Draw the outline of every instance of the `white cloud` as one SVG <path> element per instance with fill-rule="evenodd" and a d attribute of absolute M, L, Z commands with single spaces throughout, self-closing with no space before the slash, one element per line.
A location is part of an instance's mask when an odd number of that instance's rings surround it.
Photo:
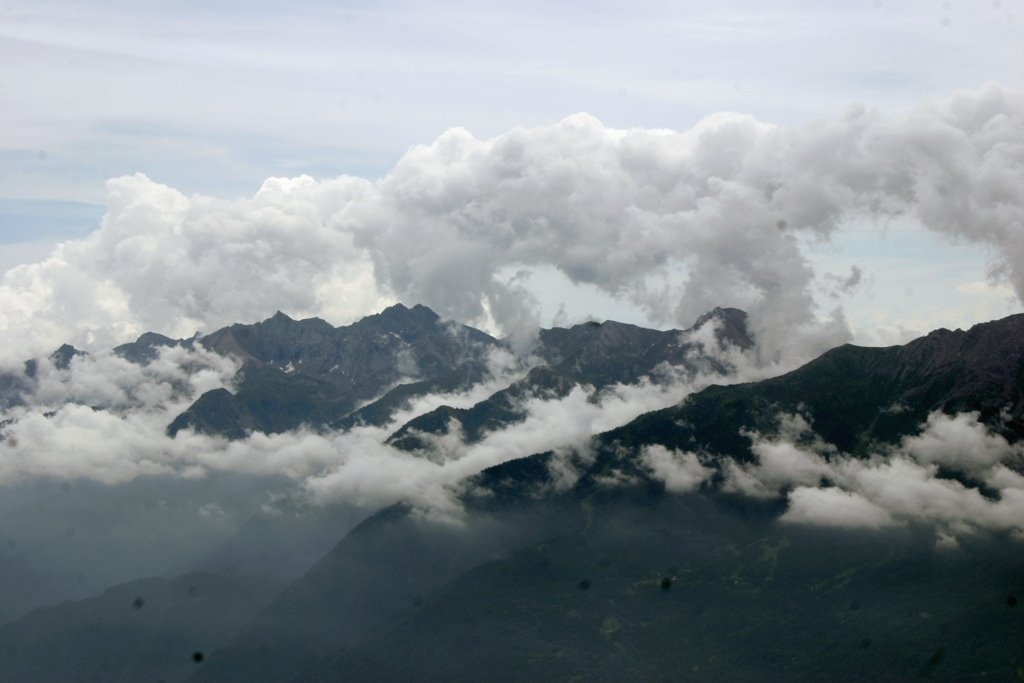
<path fill-rule="evenodd" d="M 659 445 L 647 445 L 641 451 L 641 460 L 649 467 L 656 478 L 664 482 L 667 491 L 674 493 L 682 493 L 695 490 L 714 474 L 714 469 L 703 465 L 696 454 L 691 452 L 682 452 Z"/>
<path fill-rule="evenodd" d="M 940 538 L 954 538 L 980 530 L 1006 531 L 1024 536 L 1024 478 L 1019 471 L 1022 463 L 1020 450 L 979 422 L 976 412 L 950 416 L 933 412 L 922 427 L 921 433 L 865 459 L 843 454 L 821 440 L 800 416 L 780 415 L 779 432 L 768 437 L 751 431 L 753 463 L 740 464 L 729 458 L 723 463 L 724 490 L 762 499 L 786 497 L 789 505 L 782 519 L 789 523 L 874 528 L 898 524 L 929 524 L 935 526 Z M 969 474 L 996 491 L 996 498 L 986 497 L 977 487 L 939 476 L 939 465 Z"/>
<path fill-rule="evenodd" d="M 751 439 L 751 451 L 755 458 L 753 462 L 742 465 L 729 461 L 724 468 L 725 472 L 724 490 L 761 498 L 775 497 L 782 491 L 794 485 L 816 485 L 830 475 L 830 467 L 822 456 L 833 453 L 835 449 L 815 436 L 810 425 L 802 415 L 782 413 L 777 418 L 778 422 L 777 431 L 769 435 L 763 435 L 755 431 L 743 431 L 744 435 Z"/>
<path fill-rule="evenodd" d="M 67 340 L 100 347 L 150 329 L 176 335 L 264 317 L 274 308 L 342 323 L 397 299 L 431 305 L 443 315 L 472 323 L 492 316 L 505 332 L 521 336 L 536 323 L 537 303 L 526 280 L 505 277 L 509 268 L 555 268 L 573 281 L 634 302 L 653 319 L 685 325 L 716 304 L 749 309 L 766 360 L 780 353 L 804 357 L 849 338 L 842 309 L 828 310 L 813 298 L 815 276 L 801 245 L 805 238 L 828 239 L 851 219 L 911 215 L 939 234 L 994 247 L 994 275 L 1024 293 L 1022 165 L 1016 151 L 1024 134 L 1024 93 L 992 85 L 923 105 L 907 116 L 889 116 L 857 107 L 838 119 L 788 129 L 738 114 L 713 114 L 686 131 L 613 129 L 582 113 L 550 125 L 513 129 L 492 139 L 479 139 L 462 129 L 451 129 L 429 145 L 412 147 L 380 181 L 372 182 L 347 176 L 319 182 L 307 177 L 268 180 L 253 198 L 234 200 L 189 197 L 140 175 L 110 180 L 104 226 L 87 239 L 64 243 L 49 260 L 8 271 L 0 287 L 0 330 L 17 342 L 4 351 L 11 357 Z"/>
<path fill-rule="evenodd" d="M 858 494 L 835 488 L 798 487 L 788 494 L 788 508 L 781 518 L 783 522 L 821 526 L 857 528 L 881 528 L 894 524 L 890 514 L 884 509 L 874 504 Z"/>
<path fill-rule="evenodd" d="M 521 402 L 526 417 L 521 423 L 487 434 L 477 443 L 466 444 L 459 428 L 428 439 L 435 447 L 426 454 L 407 453 L 384 444 L 388 436 L 410 418 L 439 405 L 470 406 L 523 375 L 523 361 L 500 349 L 488 359 L 492 377 L 467 391 L 416 398 L 382 427 L 361 426 L 348 431 L 315 431 L 306 428 L 280 434 L 255 433 L 235 442 L 181 430 L 173 439 L 165 434 L 167 424 L 205 390 L 232 384 L 237 367 L 234 362 L 201 349 L 169 347 L 148 365 L 138 366 L 109 353 L 74 358 L 66 371 L 40 360 L 37 387 L 26 405 L 12 410 L 0 444 L 0 484 L 32 478 L 89 479 L 116 486 L 147 474 L 196 479 L 218 471 L 286 478 L 316 503 L 341 503 L 371 509 L 404 499 L 433 514 L 456 520 L 460 513 L 458 495 L 466 478 L 490 466 L 543 451 L 585 451 L 592 436 L 622 424 L 647 411 L 668 406 L 709 383 L 735 380 L 710 373 L 693 374 L 681 368 L 663 368 L 656 380 L 610 386 L 596 393 L 591 387 L 577 387 L 564 397 L 535 396 Z M 672 490 L 698 483 L 712 473 L 689 454 L 651 453 L 651 466 L 667 479 Z M 560 481 L 571 481 L 580 458 L 562 463 Z"/>
<path fill-rule="evenodd" d="M 968 473 L 983 472 L 1004 461 L 1015 460 L 1022 463 L 1020 446 L 1012 446 L 1000 435 L 991 433 L 985 424 L 981 423 L 977 412 L 963 413 L 950 417 L 938 412 L 933 412 L 928 417 L 921 434 L 903 439 L 901 449 L 923 464 L 938 464 Z"/>

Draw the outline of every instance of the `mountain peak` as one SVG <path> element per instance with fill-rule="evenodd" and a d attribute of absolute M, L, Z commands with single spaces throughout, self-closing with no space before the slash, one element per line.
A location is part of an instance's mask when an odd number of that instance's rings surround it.
<path fill-rule="evenodd" d="M 176 340 L 161 334 L 154 332 L 145 332 L 137 338 L 135 344 L 146 345 L 168 345 L 173 344 Z"/>
<path fill-rule="evenodd" d="M 69 344 L 66 343 L 61 346 L 49 356 L 50 359 L 58 369 L 65 370 L 70 366 L 71 361 L 74 357 L 86 355 L 85 352 L 79 350 Z"/>
<path fill-rule="evenodd" d="M 698 317 L 692 328 L 698 328 L 710 320 L 714 319 L 726 322 L 741 322 L 746 323 L 748 316 L 746 312 L 740 309 L 729 307 L 716 307 Z"/>
<path fill-rule="evenodd" d="M 715 307 L 698 318 L 690 330 L 694 331 L 699 329 L 705 324 L 713 320 L 717 322 L 718 326 L 715 333 L 715 337 L 720 344 L 728 344 L 736 346 L 742 349 L 748 349 L 754 346 L 754 340 L 748 325 L 748 314 L 740 309 L 728 307 Z"/>
<path fill-rule="evenodd" d="M 396 303 L 373 316 L 369 316 L 365 319 L 375 319 L 389 323 L 412 320 L 418 323 L 431 323 L 440 319 L 440 316 L 428 307 L 418 304 L 410 308 L 401 303 Z"/>

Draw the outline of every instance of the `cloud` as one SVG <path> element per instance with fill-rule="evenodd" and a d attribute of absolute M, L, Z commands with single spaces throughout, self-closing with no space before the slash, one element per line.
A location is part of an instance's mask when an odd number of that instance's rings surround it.
<path fill-rule="evenodd" d="M 716 304 L 749 309 L 766 359 L 781 353 L 810 354 L 849 337 L 841 309 L 828 310 L 812 296 L 816 276 L 800 246 L 805 240 L 827 240 L 850 219 L 882 220 L 908 214 L 944 236 L 994 247 L 993 277 L 1011 283 L 1019 298 L 1024 292 L 1024 172 L 1019 150 L 1024 134 L 1024 93 L 990 85 L 920 106 L 908 115 L 888 116 L 857 106 L 835 119 L 789 129 L 737 114 L 713 114 L 686 131 L 611 128 L 583 113 L 550 125 L 514 129 L 491 139 L 478 139 L 462 128 L 449 130 L 430 144 L 413 147 L 377 182 L 345 176 L 328 180 L 271 178 L 252 198 L 228 200 L 186 195 L 137 174 L 108 182 L 107 214 L 100 229 L 85 239 L 65 243 L 48 260 L 8 271 L 0 288 L 0 330 L 17 342 L 6 352 L 13 357 L 69 340 L 100 347 L 150 329 L 178 335 L 261 318 L 274 308 L 344 323 L 395 299 L 425 303 L 446 316 L 472 323 L 493 317 L 498 327 L 518 338 L 536 322 L 537 305 L 527 279 L 502 277 L 509 269 L 554 268 L 575 282 L 633 302 L 655 320 L 685 325 Z M 856 286 L 857 269 L 835 291 Z"/>
<path fill-rule="evenodd" d="M 846 294 L 851 294 L 858 288 L 862 281 L 863 277 L 863 271 L 858 265 L 852 265 L 849 274 L 843 277 L 838 276 L 831 274 L 825 274 L 823 279 L 832 284 L 832 291 L 831 296 L 837 299 Z"/>
<path fill-rule="evenodd" d="M 457 496 L 463 489 L 465 479 L 491 466 L 522 457 L 551 450 L 561 453 L 553 468 L 559 480 L 573 480 L 577 449 L 585 449 L 594 435 L 625 423 L 643 413 L 674 404 L 693 391 L 706 385 L 712 378 L 704 376 L 691 380 L 680 373 L 674 381 L 644 381 L 630 385 L 615 385 L 595 394 L 591 388 L 577 387 L 563 398 L 531 397 L 521 403 L 528 417 L 521 422 L 488 434 L 478 442 L 466 444 L 457 428 L 443 435 L 425 435 L 425 441 L 434 445 L 432 453 L 415 455 L 381 444 L 398 422 L 377 432 L 359 429 L 330 436 L 341 456 L 333 468 L 306 477 L 302 484 L 317 501 L 361 501 L 365 506 L 382 505 L 402 498 L 436 514 L 456 516 L 462 511 Z"/>
<path fill-rule="evenodd" d="M 780 519 L 785 522 L 822 526 L 876 529 L 892 525 L 893 521 L 889 513 L 884 509 L 872 503 L 860 495 L 837 488 L 822 488 L 798 487 L 788 494 L 788 508 Z"/>
<path fill-rule="evenodd" d="M 761 499 L 786 497 L 788 508 L 781 519 L 785 522 L 810 525 L 876 528 L 900 524 L 928 524 L 935 527 L 940 538 L 951 539 L 980 530 L 1005 531 L 1024 537 L 1024 477 L 1020 472 L 1024 463 L 1021 448 L 990 432 L 975 412 L 951 416 L 936 412 L 929 415 L 919 434 L 905 438 L 893 447 L 879 450 L 868 458 L 857 458 L 841 453 L 814 434 L 810 424 L 799 415 L 779 415 L 779 431 L 768 436 L 750 431 L 754 461 L 743 464 L 727 458 L 722 465 L 723 490 Z M 940 474 L 940 467 L 970 475 L 972 484 Z M 984 484 L 990 491 L 983 493 L 978 484 Z"/>
<path fill-rule="evenodd" d="M 46 358 L 37 359 L 35 383 L 25 398 L 26 404 L 14 408 L 4 415 L 10 422 L 4 426 L 0 443 L 0 485 L 32 477 L 85 478 L 111 484 L 122 483 L 144 475 L 163 474 L 197 475 L 195 468 L 181 467 L 163 432 L 167 424 L 206 390 L 231 387 L 239 365 L 232 359 L 198 348 L 167 347 L 160 349 L 156 359 L 142 367 L 108 352 L 73 358 L 67 369 L 58 368 Z"/>
<path fill-rule="evenodd" d="M 644 447 L 641 453 L 641 459 L 651 470 L 654 476 L 665 483 L 666 490 L 675 493 L 682 493 L 695 490 L 704 482 L 711 478 L 714 473 L 714 469 L 703 465 L 696 454 L 691 452 L 682 452 L 659 445 L 649 445 Z"/>
<path fill-rule="evenodd" d="M 371 510 L 403 499 L 432 515 L 456 520 L 462 512 L 459 497 L 467 478 L 492 465 L 552 449 L 566 455 L 585 450 L 594 435 L 627 422 L 645 412 L 669 406 L 710 382 L 737 381 L 708 370 L 695 374 L 681 367 L 662 367 L 655 378 L 628 385 L 613 385 L 596 392 L 592 387 L 577 387 L 560 399 L 543 394 L 521 399 L 524 420 L 467 445 L 456 423 L 446 434 L 424 436 L 433 447 L 426 453 L 409 453 L 386 445 L 387 437 L 411 418 L 440 405 L 469 407 L 523 375 L 527 368 L 507 350 L 494 350 L 489 360 L 490 377 L 467 391 L 418 397 L 383 426 L 359 426 L 348 431 L 297 430 L 279 434 L 254 433 L 244 439 L 231 441 L 183 430 L 173 438 L 166 436 L 165 427 L 201 393 L 220 386 L 231 388 L 238 367 L 235 362 L 199 348 L 163 347 L 157 359 L 145 366 L 135 365 L 110 353 L 76 357 L 64 371 L 41 359 L 35 388 L 25 405 L 9 411 L 0 442 L 0 485 L 36 478 L 86 479 L 117 486 L 147 475 L 197 479 L 219 472 L 288 479 L 292 493 L 317 504 L 340 503 Z M 668 479 L 672 491 L 698 484 L 712 473 L 691 455 L 650 452 L 650 465 Z M 574 477 L 577 457 L 560 472 L 566 483 Z"/>
<path fill-rule="evenodd" d="M 1005 460 L 1024 462 L 1021 458 L 1022 451 L 1019 446 L 1011 446 L 1004 437 L 990 432 L 986 425 L 979 421 L 980 415 L 976 412 L 961 413 L 951 417 L 935 412 L 929 415 L 921 433 L 903 440 L 901 449 L 923 464 L 936 464 L 968 473 L 984 472 Z"/>
<path fill-rule="evenodd" d="M 352 243 L 352 236 L 329 226 L 330 215 L 341 205 L 365 192 L 366 181 L 344 178 L 318 183 L 309 178 L 268 180 L 252 199 L 229 201 L 185 196 L 140 174 L 108 181 L 107 211 L 99 230 L 83 240 L 64 242 L 48 260 L 8 271 L 0 288 L 0 328 L 20 339 L 8 352 L 8 360 L 50 350 L 64 340 L 97 349 L 108 348 L 150 330 L 185 336 L 236 322 L 262 319 L 276 309 L 346 320 L 383 307 L 389 301 L 378 294 L 370 263 Z"/>
<path fill-rule="evenodd" d="M 809 423 L 800 414 L 781 414 L 779 418 L 778 433 L 766 437 L 757 432 L 742 432 L 752 440 L 751 450 L 756 460 L 743 468 L 735 467 L 729 469 L 725 482 L 725 490 L 741 492 L 760 498 L 794 484 L 815 485 L 829 474 L 829 466 L 823 455 L 835 450 L 817 438 L 811 443 L 797 443 L 804 436 L 813 434 Z"/>

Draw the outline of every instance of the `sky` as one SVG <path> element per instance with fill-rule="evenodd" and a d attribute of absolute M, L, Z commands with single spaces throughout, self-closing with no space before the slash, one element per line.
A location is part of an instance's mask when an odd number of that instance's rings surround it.
<path fill-rule="evenodd" d="M 864 344 L 897 344 L 936 327 L 961 327 L 1020 311 L 1022 290 L 1021 93 L 1024 83 L 1024 1 L 966 2 L 875 0 L 844 2 L 535 3 L 207 2 L 6 2 L 0 3 L 0 215 L 0 321 L 11 359 L 68 341 L 90 348 L 119 343 L 150 329 L 176 336 L 270 316 L 276 308 L 344 324 L 397 300 L 427 304 L 445 315 L 512 336 L 532 326 L 610 318 L 662 327 L 685 327 L 714 304 L 751 309 L 766 344 L 776 351 L 794 343 L 808 353 L 851 339 Z"/>

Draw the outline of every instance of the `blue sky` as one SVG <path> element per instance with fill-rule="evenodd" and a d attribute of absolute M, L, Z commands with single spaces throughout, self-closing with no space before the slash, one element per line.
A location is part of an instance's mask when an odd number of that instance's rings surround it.
<path fill-rule="evenodd" d="M 268 177 L 353 175 L 374 180 L 383 175 L 414 145 L 427 144 L 452 127 L 463 127 L 482 140 L 517 127 L 548 125 L 583 111 L 610 127 L 688 129 L 715 111 L 739 112 L 782 127 L 841 117 L 854 102 L 893 116 L 957 91 L 995 82 L 1006 88 L 1024 88 L 1024 0 L 981 2 L 874 0 L 851 2 L 526 3 L 216 2 L 64 2 L 7 0 L 0 10 L 0 270 L 43 258 L 59 240 L 80 239 L 100 224 L 108 178 L 140 172 L 189 196 L 251 197 Z M 904 221 L 897 229 L 860 225 L 804 247 L 817 268 L 843 273 L 854 263 L 864 270 L 864 285 L 841 302 L 859 340 L 880 344 L 940 325 L 957 326 L 1018 310 L 1011 289 L 986 281 L 991 254 L 977 244 L 956 243 Z M 539 297 L 547 323 L 563 303 L 571 316 L 619 317 L 645 323 L 647 315 L 629 303 L 538 271 Z"/>

